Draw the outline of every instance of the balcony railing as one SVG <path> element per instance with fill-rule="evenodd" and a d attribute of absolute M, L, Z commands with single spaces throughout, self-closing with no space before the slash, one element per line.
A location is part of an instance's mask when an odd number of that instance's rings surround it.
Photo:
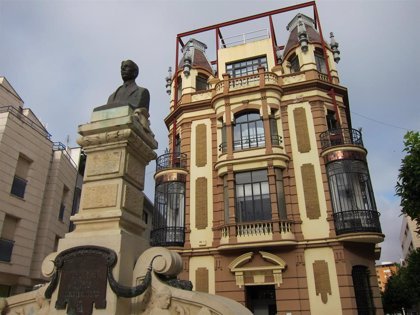
<path fill-rule="evenodd" d="M 266 143 L 265 142 L 265 137 L 263 133 L 262 135 L 258 135 L 251 137 L 243 137 L 233 142 L 233 149 L 234 151 L 247 149 L 252 148 L 261 147 L 265 147 Z"/>
<path fill-rule="evenodd" d="M 150 236 L 150 242 L 151 246 L 183 246 L 185 239 L 185 228 L 181 227 L 163 227 L 165 228 L 152 229 Z"/>
<path fill-rule="evenodd" d="M 229 238 L 231 228 L 234 229 L 234 235 L 239 238 L 245 239 L 247 238 L 260 237 L 265 236 L 272 237 L 276 228 L 281 235 L 290 234 L 292 233 L 292 221 L 264 221 L 262 222 L 239 222 L 233 225 L 224 225 L 221 229 L 222 238 Z"/>
<path fill-rule="evenodd" d="M 264 135 L 261 135 L 261 136 L 249 138 L 245 138 L 234 142 L 234 150 L 236 151 L 250 148 L 259 147 L 264 147 L 265 145 L 265 140 Z M 271 137 L 272 145 L 275 146 L 280 146 L 282 142 L 282 137 L 278 135 L 272 135 Z M 223 153 L 227 153 L 227 142 L 222 142 L 219 146 L 219 151 Z"/>
<path fill-rule="evenodd" d="M 338 235 L 350 233 L 369 232 L 382 233 L 379 218 L 380 214 L 376 211 L 368 210 L 348 210 L 350 211 L 345 211 L 334 213 L 334 219 L 336 234 Z"/>
<path fill-rule="evenodd" d="M 348 144 L 353 145 L 363 146 L 362 135 L 360 131 L 355 129 L 345 128 L 340 128 L 332 130 L 328 130 L 320 134 L 321 146 L 323 150 L 333 146 L 344 145 Z"/>
<path fill-rule="evenodd" d="M 222 40 L 220 40 L 219 47 L 224 48 L 231 47 L 252 42 L 269 38 L 270 36 L 268 29 L 261 29 L 256 31 L 235 35 L 236 36 L 227 37 Z"/>
<path fill-rule="evenodd" d="M 11 261 L 12 251 L 13 253 L 14 242 L 15 241 L 11 240 L 0 238 L 0 261 L 9 262 Z"/>
<path fill-rule="evenodd" d="M 176 153 L 167 153 L 158 157 L 156 161 L 156 172 L 158 172 L 165 169 L 174 169 L 172 168 L 186 169 L 187 167 L 187 158 L 186 154 Z"/>
<path fill-rule="evenodd" d="M 251 88 L 249 87 L 259 86 L 263 84 L 278 84 L 278 77 L 275 73 L 269 72 L 263 72 L 263 76 L 260 76 L 260 73 L 253 74 L 239 77 L 231 78 L 218 82 L 215 87 L 216 94 L 223 93 L 227 88 L 227 91 L 232 91 L 240 89 Z"/>

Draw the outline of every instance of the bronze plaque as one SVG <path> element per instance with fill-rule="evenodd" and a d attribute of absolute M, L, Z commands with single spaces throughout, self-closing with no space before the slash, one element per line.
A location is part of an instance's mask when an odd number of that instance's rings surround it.
<path fill-rule="evenodd" d="M 74 248 L 65 252 L 61 253 L 58 263 L 58 268 L 61 269 L 60 282 L 58 296 L 55 307 L 58 309 L 67 309 L 67 314 L 86 315 L 91 315 L 93 310 L 93 304 L 98 309 L 106 309 L 106 303 L 107 275 L 109 261 L 111 257 L 109 250 L 104 248 L 90 246 L 92 247 L 82 247 Z"/>

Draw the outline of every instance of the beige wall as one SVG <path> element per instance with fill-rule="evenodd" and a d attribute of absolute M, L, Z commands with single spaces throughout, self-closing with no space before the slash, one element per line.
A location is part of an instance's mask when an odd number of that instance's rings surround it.
<path fill-rule="evenodd" d="M 400 239 L 403 259 L 407 259 L 407 257 L 412 249 L 413 250 L 414 250 L 420 247 L 420 236 L 416 233 L 417 227 L 415 221 L 411 220 L 411 218 L 405 215 L 404 214 L 400 233 Z"/>
<path fill-rule="evenodd" d="M 63 151 L 58 150 L 53 152 L 53 158 L 50 166 L 47 183 L 44 194 L 42 210 L 39 223 L 35 249 L 31 269 L 31 277 L 36 278 L 42 278 L 41 272 L 41 265 L 43 260 L 47 255 L 55 250 L 57 238 L 62 238 L 68 230 L 69 225 L 77 173 L 73 164 L 68 155 Z M 58 219 L 61 203 L 65 206 L 63 220 Z"/>
<path fill-rule="evenodd" d="M 17 109 L 23 106 L 23 102 L 7 81 L 0 76 L 0 106 L 14 106 L 0 113 L 0 235 L 4 228 L 3 223 L 7 214 L 18 222 L 13 236 L 14 244 L 10 263 L 0 261 L 0 284 L 10 286 L 12 294 L 21 292 L 42 281 L 40 270 L 40 263 L 46 255 L 53 251 L 57 236 L 63 236 L 68 231 L 70 214 L 72 206 L 74 188 L 76 183 L 77 168 L 67 155 L 60 151 L 53 151 L 53 143 L 47 137 L 48 133 L 31 110 L 26 108 L 21 110 Z M 15 174 L 21 175 L 25 172 L 27 182 L 23 199 L 10 193 Z M 63 222 L 59 221 L 58 217 L 64 185 L 68 188 L 67 196 L 64 201 L 66 208 Z M 23 173 L 21 168 L 17 170 L 19 155 L 29 162 L 29 168 Z"/>
<path fill-rule="evenodd" d="M 0 106 L 12 106 L 15 108 L 19 108 L 23 106 L 23 101 L 7 80 L 5 77 L 0 77 Z"/>

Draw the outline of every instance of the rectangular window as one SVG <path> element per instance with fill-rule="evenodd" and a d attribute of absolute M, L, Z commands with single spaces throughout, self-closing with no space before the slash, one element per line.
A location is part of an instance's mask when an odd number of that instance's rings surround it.
<path fill-rule="evenodd" d="M 22 155 L 19 155 L 15 172 L 15 174 L 12 185 L 11 190 L 11 194 L 18 197 L 23 198 L 24 198 L 26 188 L 27 184 L 27 179 L 30 167 L 32 161 Z"/>
<path fill-rule="evenodd" d="M 234 134 L 234 142 L 233 144 L 234 150 L 241 150 L 250 148 L 261 147 L 265 147 L 265 140 L 264 127 L 263 122 L 258 112 L 244 113 L 239 115 L 235 117 Z"/>
<path fill-rule="evenodd" d="M 13 250 L 14 244 L 14 237 L 15 233 L 19 220 L 18 218 L 13 217 L 6 214 L 3 222 L 2 229 L 0 236 L 0 261 L 10 262 Z"/>
<path fill-rule="evenodd" d="M 271 137 L 271 141 L 273 146 L 279 146 L 281 142 L 280 140 L 280 136 L 278 134 L 277 122 L 274 115 L 270 115 L 269 117 L 270 129 Z"/>
<path fill-rule="evenodd" d="M 357 265 L 352 267 L 352 276 L 354 291 L 355 295 L 358 314 L 374 315 L 376 313 L 373 301 L 370 283 L 369 278 L 369 269 L 365 266 Z"/>
<path fill-rule="evenodd" d="M 207 82 L 208 78 L 209 77 L 203 74 L 199 73 L 196 78 L 196 91 L 200 91 L 207 90 L 208 88 L 208 84 Z"/>
<path fill-rule="evenodd" d="M 148 213 L 144 210 L 143 209 L 142 218 L 143 222 L 146 224 L 148 224 Z"/>
<path fill-rule="evenodd" d="M 179 101 L 181 99 L 182 95 L 182 79 L 180 75 L 177 79 L 177 101 Z"/>
<path fill-rule="evenodd" d="M 9 286 L 0 284 L 0 297 L 9 297 L 11 292 L 11 287 Z"/>
<path fill-rule="evenodd" d="M 300 65 L 298 56 L 295 54 L 293 54 L 288 60 L 290 64 L 290 72 L 293 73 L 300 72 Z"/>
<path fill-rule="evenodd" d="M 327 74 L 327 70 L 324 56 L 323 51 L 319 49 L 316 49 L 314 53 L 315 60 L 316 64 L 317 70 L 322 73 Z"/>
<path fill-rule="evenodd" d="M 61 221 L 63 221 L 64 217 L 65 209 L 65 205 L 67 198 L 69 190 L 65 185 L 63 188 L 63 190 L 62 197 L 60 207 L 58 218 Z"/>
<path fill-rule="evenodd" d="M 336 130 L 338 126 L 336 118 L 335 111 L 329 110 L 327 110 L 326 120 L 327 126 L 329 131 Z"/>
<path fill-rule="evenodd" d="M 227 176 L 226 174 L 223 178 L 223 191 L 224 209 L 224 220 L 227 225 L 229 222 L 229 202 L 228 185 Z"/>
<path fill-rule="evenodd" d="M 219 147 L 219 151 L 223 152 L 221 153 L 226 153 L 227 151 L 227 143 L 226 128 L 227 128 L 225 123 L 223 123 L 222 126 L 221 131 L 221 135 L 222 141 Z"/>
<path fill-rule="evenodd" d="M 271 220 L 271 205 L 269 191 L 268 179 L 266 170 L 259 170 L 257 171 L 235 173 L 235 179 L 236 193 L 235 197 L 236 205 L 236 222 L 247 222 L 254 221 Z"/>
<path fill-rule="evenodd" d="M 262 57 L 251 58 L 253 59 L 244 60 L 226 64 L 226 71 L 230 76 L 232 78 L 244 76 L 258 73 L 258 68 L 260 67 L 264 67 L 266 72 L 267 70 L 268 72 L 267 60 L 266 56 L 260 56 Z"/>

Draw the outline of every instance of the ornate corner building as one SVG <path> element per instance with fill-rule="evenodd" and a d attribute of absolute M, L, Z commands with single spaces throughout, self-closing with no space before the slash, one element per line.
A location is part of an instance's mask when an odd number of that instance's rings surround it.
<path fill-rule="evenodd" d="M 341 59 L 338 45 L 331 32 L 329 42 L 324 39 L 315 2 L 309 2 L 179 34 L 177 38 L 175 71 L 167 77 L 167 91 L 171 97 L 169 114 L 164 121 L 168 127 L 171 150 L 157 159 L 155 201 L 151 245 L 172 247 L 182 255 L 184 269 L 181 277 L 192 281 L 195 290 L 226 296 L 242 303 L 257 314 L 381 314 L 382 309 L 375 271 L 375 258 L 379 255 L 375 245 L 384 240 L 374 197 L 361 132 L 352 128 L 347 89 L 340 84 L 336 63 Z M 267 21 L 268 29 L 230 37 L 222 36 L 236 26 L 244 27 L 255 20 Z M 202 43 L 203 33 L 210 33 L 215 43 Z M 290 21 L 287 26 L 274 23 L 284 14 Z M 313 18 L 300 12 L 308 8 L 313 10 Z M 286 33 L 280 44 L 278 27 Z"/>

